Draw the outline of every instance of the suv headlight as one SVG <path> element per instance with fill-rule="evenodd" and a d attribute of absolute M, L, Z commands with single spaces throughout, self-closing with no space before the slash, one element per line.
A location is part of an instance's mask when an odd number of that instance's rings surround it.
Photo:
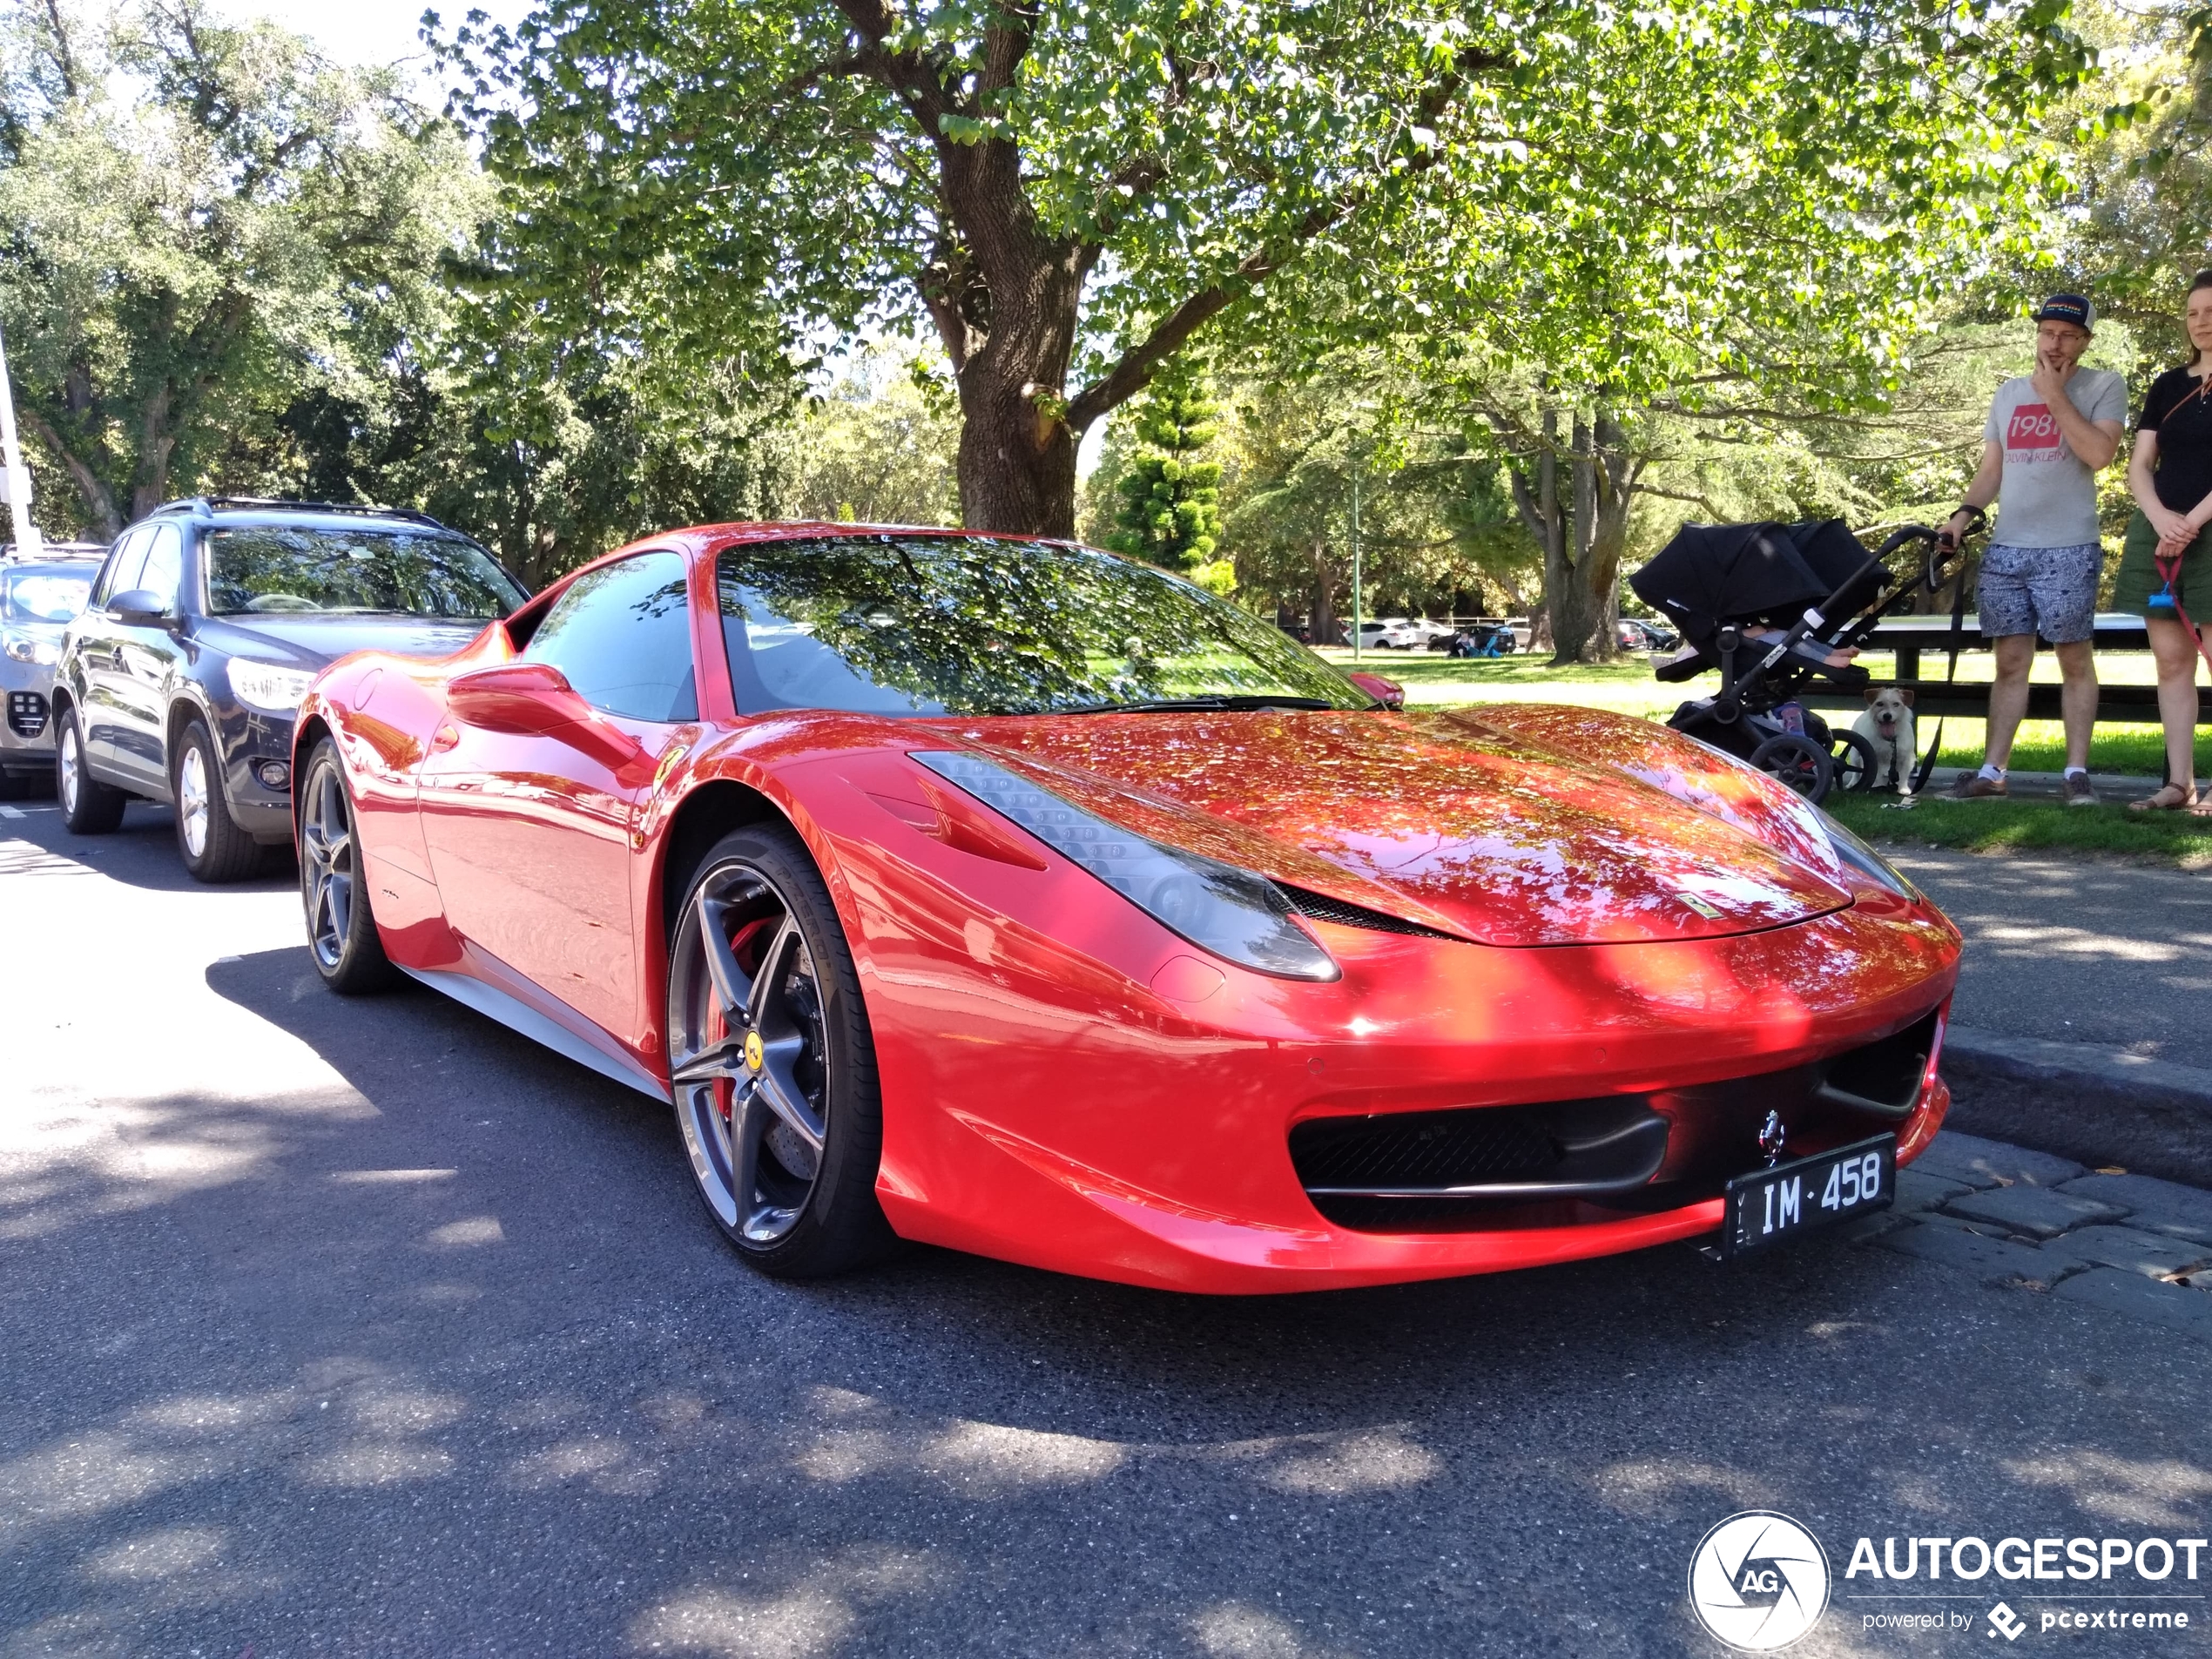
<path fill-rule="evenodd" d="M 1178 935 L 1224 959 L 1271 976 L 1314 981 L 1337 981 L 1342 971 L 1320 945 L 1293 921 L 1289 900 L 1266 878 L 1186 850 L 1167 846 L 1097 818 L 989 760 L 962 752 L 914 752 L 910 757 L 975 798 L 1102 880 Z"/>
<path fill-rule="evenodd" d="M 1922 896 L 1912 882 L 1859 837 L 1824 810 L 1815 808 L 1820 825 L 1838 859 L 1877 884 L 1903 897 L 1918 900 Z"/>
<path fill-rule="evenodd" d="M 244 658 L 230 658 L 226 670 L 232 690 L 241 702 L 266 712 L 288 713 L 296 710 L 315 677 L 315 672 Z"/>
<path fill-rule="evenodd" d="M 51 666 L 57 663 L 60 652 L 58 644 L 32 634 L 10 630 L 0 633 L 0 641 L 9 659 L 37 666 Z"/>

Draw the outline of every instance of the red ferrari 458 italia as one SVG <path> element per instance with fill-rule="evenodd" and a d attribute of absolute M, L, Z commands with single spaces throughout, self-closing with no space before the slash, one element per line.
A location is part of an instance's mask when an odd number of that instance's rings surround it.
<path fill-rule="evenodd" d="M 818 1275 L 863 1262 L 904 1238 L 1135 1284 L 1226 1293 L 1347 1286 L 1521 1267 L 1708 1235 L 1716 1253 L 1750 1250 L 1884 1204 L 1948 1104 L 1936 1062 L 1960 938 L 1928 901 L 1862 842 L 1770 779 L 1661 725 L 1566 706 L 1395 712 L 1280 631 L 1168 573 L 1081 545 L 952 532 L 812 524 L 713 526 L 656 536 L 579 570 L 446 658 L 357 654 L 326 670 L 300 710 L 294 774 L 306 925 L 321 976 L 347 994 L 412 976 L 673 1107 L 698 1193 L 736 1250 L 767 1271 Z"/>

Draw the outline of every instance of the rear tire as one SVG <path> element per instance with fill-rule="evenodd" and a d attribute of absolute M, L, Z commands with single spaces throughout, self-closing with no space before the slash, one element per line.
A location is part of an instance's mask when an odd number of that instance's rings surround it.
<path fill-rule="evenodd" d="M 72 704 L 57 732 L 57 786 L 66 828 L 73 834 L 91 836 L 113 833 L 121 825 L 126 798 L 124 792 L 93 779 L 85 765 L 81 718 Z"/>
<path fill-rule="evenodd" d="M 313 750 L 301 783 L 299 799 L 300 889 L 311 957 L 325 985 L 341 996 L 370 994 L 392 988 L 403 977 L 386 954 L 375 924 L 366 881 L 362 880 L 357 819 L 334 745 L 326 738 Z M 257 854 L 272 862 L 278 848 L 255 848 Z"/>
<path fill-rule="evenodd" d="M 235 881 L 253 873 L 260 857 L 258 844 L 232 817 L 224 792 L 219 753 L 202 720 L 195 717 L 186 723 L 171 760 L 171 783 L 179 848 L 188 873 L 200 882 L 216 884 Z"/>
<path fill-rule="evenodd" d="M 775 1277 L 807 1278 L 833 1275 L 886 1257 L 899 1245 L 874 1195 L 881 1147 L 881 1106 L 873 1042 L 852 957 L 826 888 L 802 843 L 787 829 L 756 826 L 730 833 L 712 846 L 687 887 L 670 951 L 667 1035 L 677 1116 L 698 1192 L 725 1237 L 753 1267 Z"/>

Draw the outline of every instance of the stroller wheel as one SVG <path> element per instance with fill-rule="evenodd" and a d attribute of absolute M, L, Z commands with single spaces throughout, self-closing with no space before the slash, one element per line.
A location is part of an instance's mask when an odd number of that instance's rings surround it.
<path fill-rule="evenodd" d="M 1829 745 L 1835 788 L 1849 792 L 1871 791 L 1879 772 L 1879 760 L 1871 744 L 1857 732 L 1845 731 L 1832 733 Z"/>
<path fill-rule="evenodd" d="M 1763 741 L 1748 758 L 1751 765 L 1773 776 L 1811 803 L 1817 804 L 1827 796 L 1834 779 L 1834 764 L 1828 752 L 1809 737 L 1796 733 L 1783 733 Z"/>

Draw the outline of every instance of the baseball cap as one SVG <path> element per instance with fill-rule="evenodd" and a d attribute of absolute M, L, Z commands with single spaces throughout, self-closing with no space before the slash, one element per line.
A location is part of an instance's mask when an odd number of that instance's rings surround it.
<path fill-rule="evenodd" d="M 2087 297 L 2074 293 L 2060 293 L 2050 296 L 2034 314 L 2033 321 L 2056 320 L 2072 325 L 2087 332 L 2093 332 L 2095 314 L 2093 304 Z"/>

